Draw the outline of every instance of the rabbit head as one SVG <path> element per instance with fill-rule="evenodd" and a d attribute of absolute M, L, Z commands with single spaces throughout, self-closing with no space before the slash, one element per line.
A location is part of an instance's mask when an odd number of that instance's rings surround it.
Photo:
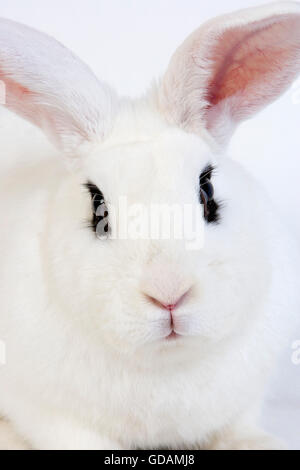
<path fill-rule="evenodd" d="M 139 100 L 120 99 L 71 53 L 56 41 L 27 27 L 5 20 L 0 22 L 0 77 L 6 87 L 6 106 L 42 129 L 70 163 L 70 168 L 57 183 L 49 198 L 42 253 L 47 289 L 55 308 L 89 335 L 91 339 L 123 352 L 137 351 L 182 354 L 197 347 L 204 348 L 239 331 L 258 316 L 266 300 L 271 276 L 268 243 L 270 233 L 268 204 L 260 187 L 239 165 L 224 156 L 225 146 L 237 125 L 257 112 L 284 92 L 300 71 L 300 5 L 288 1 L 245 10 L 210 21 L 193 33 L 176 51 L 162 80 Z M 172 219 L 170 235 L 161 234 L 161 226 L 167 218 L 162 210 L 184 209 L 178 219 Z M 188 238 L 187 226 L 192 227 L 194 237 Z M 160 230 L 152 232 L 153 224 Z"/>

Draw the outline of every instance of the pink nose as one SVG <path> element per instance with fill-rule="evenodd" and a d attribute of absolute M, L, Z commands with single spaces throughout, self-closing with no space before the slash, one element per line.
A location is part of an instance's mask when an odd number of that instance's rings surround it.
<path fill-rule="evenodd" d="M 176 303 L 165 305 L 163 305 L 164 308 L 171 312 L 176 308 L 179 303 L 180 298 Z"/>
<path fill-rule="evenodd" d="M 175 300 L 174 302 L 170 303 L 165 303 L 153 297 L 146 294 L 146 296 L 152 303 L 161 308 L 163 308 L 167 310 L 171 313 L 182 303 L 188 292 L 186 292 Z"/>

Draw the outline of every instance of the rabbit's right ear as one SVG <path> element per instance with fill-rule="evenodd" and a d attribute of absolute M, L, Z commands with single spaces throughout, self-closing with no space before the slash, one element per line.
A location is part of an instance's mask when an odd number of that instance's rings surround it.
<path fill-rule="evenodd" d="M 192 132 L 199 133 L 201 128 L 206 128 L 220 144 L 225 144 L 239 122 L 250 117 L 284 92 L 300 72 L 300 3 L 284 2 L 248 9 L 214 19 L 198 29 L 181 45 L 172 58 L 159 92 L 160 107 L 168 120 Z"/>
<path fill-rule="evenodd" d="M 10 109 L 43 129 L 53 142 L 64 152 L 71 156 L 76 156 L 81 153 L 81 144 L 103 139 L 112 126 L 116 101 L 114 96 L 110 89 L 98 80 L 89 68 L 67 49 L 54 39 L 29 27 L 4 19 L 0 19 L 0 80 L 4 83 L 5 95 L 5 105 Z"/>

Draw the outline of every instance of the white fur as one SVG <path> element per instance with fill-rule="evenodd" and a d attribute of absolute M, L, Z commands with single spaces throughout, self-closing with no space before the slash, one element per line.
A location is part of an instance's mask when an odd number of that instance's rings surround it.
<path fill-rule="evenodd" d="M 115 106 L 115 97 L 107 85 L 100 83 L 87 66 L 61 44 L 44 34 L 10 20 L 1 19 L 0 38 L 0 50 L 1 78 L 6 84 L 6 103 L 7 107 L 17 112 L 22 116 L 41 127 L 60 148 L 71 155 L 82 150 L 80 144 L 88 142 L 93 139 L 101 140 L 110 128 Z"/>
<path fill-rule="evenodd" d="M 293 321 L 299 300 L 288 250 L 295 254 L 262 189 L 240 166 L 219 152 L 220 121 L 225 123 L 231 102 L 221 104 L 216 135 L 204 120 L 203 101 L 186 108 L 187 121 L 175 120 L 183 101 L 191 103 L 190 87 L 172 88 L 172 82 L 181 84 L 182 65 L 190 53 L 185 46 L 177 70 L 173 62 L 161 84 L 144 98 L 136 101 L 121 100 L 115 104 L 113 94 L 101 85 L 83 65 L 52 39 L 12 22 L 0 21 L 0 78 L 9 82 L 8 107 L 43 128 L 45 122 L 52 139 L 65 154 L 77 155 L 80 164 L 71 172 L 53 155 L 58 153 L 31 124 L 24 123 L 24 132 L 19 131 L 20 121 L 8 111 L 1 112 L 1 120 L 11 132 L 11 141 L 1 136 L 2 163 L 0 205 L 1 222 L 0 247 L 0 339 L 6 343 L 7 364 L 0 367 L 0 413 L 11 421 L 16 431 L 35 449 L 198 448 L 278 448 L 280 444 L 257 428 L 256 421 L 265 384 L 276 356 Z M 91 216 L 90 197 L 82 186 L 88 179 L 99 187 L 110 204 L 117 205 L 120 196 L 127 196 L 129 203 L 188 203 L 202 211 L 198 198 L 199 175 L 209 161 L 218 165 L 214 180 L 216 197 L 224 201 L 219 225 L 205 225 L 205 247 L 199 252 L 186 250 L 185 240 L 98 240 L 85 223 Z M 222 26 L 229 28 L 234 24 L 247 31 L 254 21 L 262 24 L 289 21 L 300 23 L 300 8 L 296 3 L 269 5 L 234 15 Z M 147 294 L 163 302 L 172 301 L 191 287 L 190 293 L 175 313 L 176 331 L 183 336 L 173 341 L 164 340 L 169 330 L 169 314 L 146 299 Z M 260 77 L 260 86 L 264 86 L 266 103 L 283 91 L 299 70 L 296 60 L 279 87 Z M 294 29 L 284 27 L 287 46 L 300 57 L 300 38 Z M 250 108 L 256 110 L 261 96 L 247 91 Z M 250 112 L 238 88 L 234 106 L 240 101 L 246 118 Z M 210 35 L 217 41 L 222 19 L 211 26 Z M 200 79 L 196 95 L 203 100 L 206 84 Z M 45 58 L 39 47 L 45 41 L 50 54 Z M 23 87 L 29 90 L 24 100 L 15 92 Z M 197 63 L 189 71 L 194 78 L 198 74 Z M 64 68 L 64 57 L 72 64 Z M 56 74 L 52 64 L 58 65 Z"/>

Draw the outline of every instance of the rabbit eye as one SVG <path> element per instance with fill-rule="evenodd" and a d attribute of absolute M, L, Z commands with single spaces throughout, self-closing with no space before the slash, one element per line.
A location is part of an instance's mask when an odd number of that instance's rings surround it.
<path fill-rule="evenodd" d="M 199 178 L 200 190 L 199 196 L 200 202 L 203 206 L 204 217 L 207 223 L 211 223 L 219 221 L 219 212 L 218 214 L 219 205 L 214 199 L 214 188 L 211 179 L 213 174 L 214 168 L 213 166 L 209 165 L 201 174 Z"/>
<path fill-rule="evenodd" d="M 108 237 L 109 230 L 108 215 L 108 211 L 103 194 L 97 186 L 89 182 L 85 186 L 88 190 L 90 194 L 92 203 L 92 213 L 91 226 L 93 230 L 100 239 Z"/>

